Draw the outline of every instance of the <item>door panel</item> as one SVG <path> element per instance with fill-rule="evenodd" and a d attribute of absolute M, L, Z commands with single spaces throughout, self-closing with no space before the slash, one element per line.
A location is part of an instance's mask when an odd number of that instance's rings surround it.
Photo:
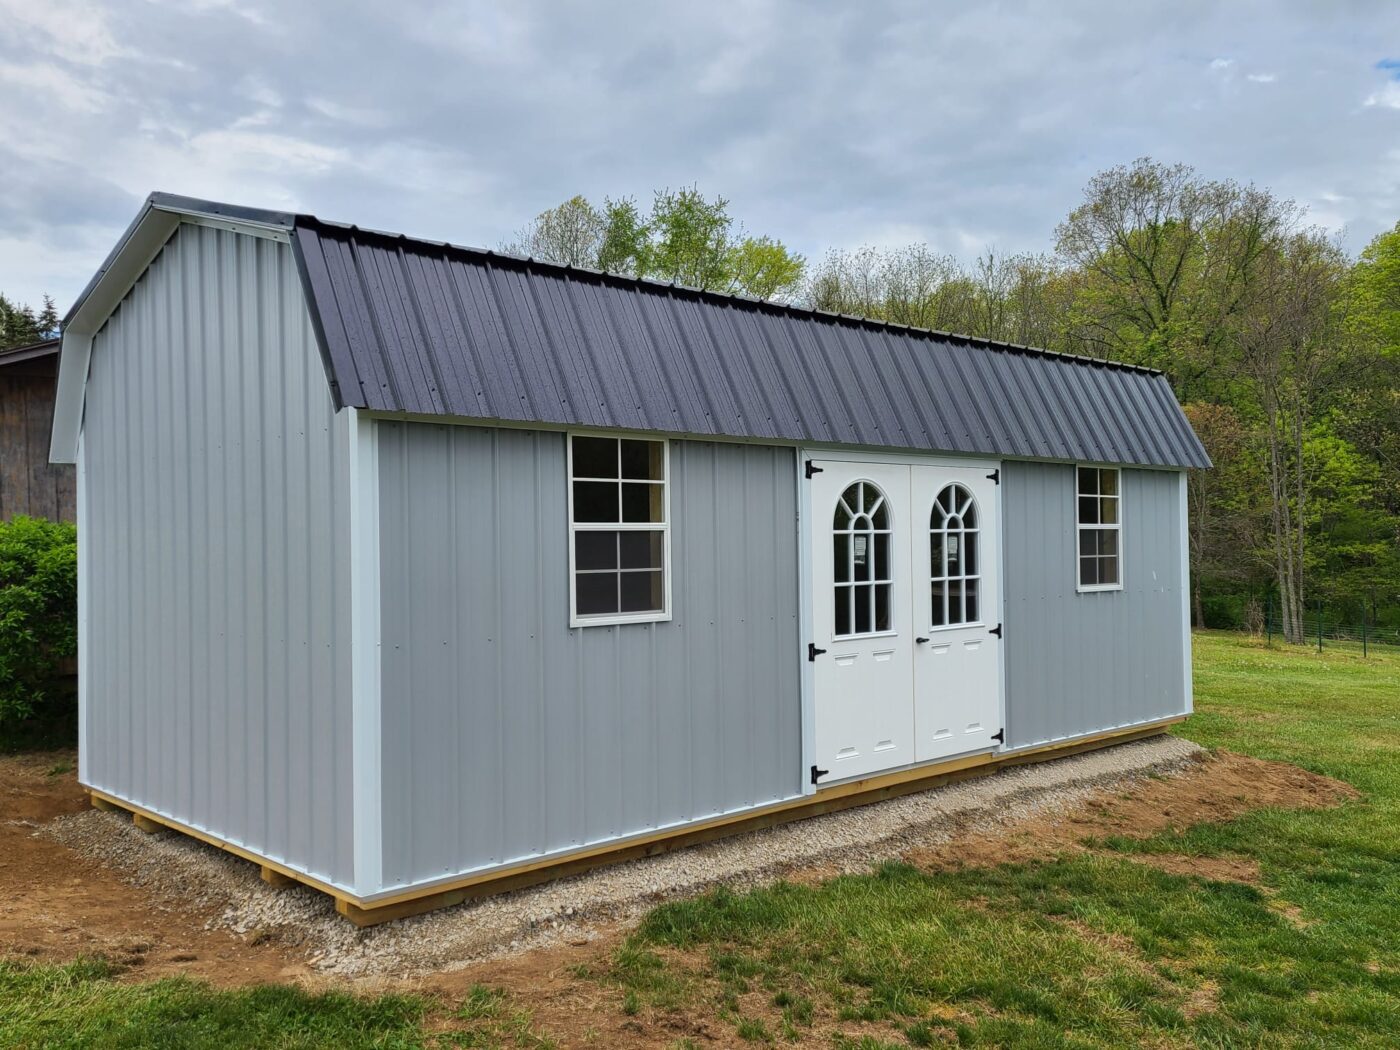
<path fill-rule="evenodd" d="M 817 765 L 826 772 L 824 784 L 913 763 L 912 648 L 910 621 L 909 467 L 901 465 L 815 460 L 816 473 L 810 483 L 808 517 L 812 555 L 813 628 L 816 647 L 827 651 L 816 657 L 813 673 Z"/>
<path fill-rule="evenodd" d="M 988 477 L 992 466 L 960 467 L 919 464 L 911 467 L 910 526 L 915 537 L 912 554 L 914 603 L 910 616 L 917 632 L 913 660 L 913 689 L 915 761 L 927 761 L 995 746 L 992 736 L 1000 730 L 1000 639 L 990 632 L 1001 620 L 999 527 L 995 482 Z"/>

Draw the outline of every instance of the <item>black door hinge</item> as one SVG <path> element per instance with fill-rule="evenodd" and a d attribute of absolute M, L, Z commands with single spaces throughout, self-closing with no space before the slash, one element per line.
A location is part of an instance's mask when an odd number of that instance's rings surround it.
<path fill-rule="evenodd" d="M 999 729 L 997 733 L 992 735 L 990 739 L 998 743 L 1004 743 L 1004 727 L 1003 729 Z"/>
<path fill-rule="evenodd" d="M 985 477 L 990 480 L 999 485 L 1000 481 L 999 477 L 1000 471 L 996 469 Z"/>
<path fill-rule="evenodd" d="M 814 785 L 818 784 L 819 778 L 829 774 L 829 770 L 819 769 L 817 765 L 813 764 L 811 767 L 811 783 Z"/>
<path fill-rule="evenodd" d="M 814 662 L 817 656 L 825 654 L 828 650 L 816 647 L 815 643 L 809 642 L 807 651 L 809 662 Z"/>
<path fill-rule="evenodd" d="M 998 623 L 994 628 L 989 629 L 989 633 L 1001 639 L 1003 635 L 1002 623 Z"/>
<path fill-rule="evenodd" d="M 815 474 L 823 472 L 824 468 L 817 467 L 812 460 L 805 461 L 805 475 L 807 479 L 812 478 Z"/>

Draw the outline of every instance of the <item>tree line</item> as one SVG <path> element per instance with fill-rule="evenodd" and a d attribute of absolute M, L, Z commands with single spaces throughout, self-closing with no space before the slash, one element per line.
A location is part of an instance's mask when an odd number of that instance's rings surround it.
<path fill-rule="evenodd" d="M 0 292 L 0 350 L 42 341 L 56 334 L 59 328 L 59 319 L 53 299 L 46 295 L 39 310 L 11 300 Z"/>
<path fill-rule="evenodd" d="M 811 263 L 772 236 L 754 236 L 733 220 L 724 198 L 706 199 L 696 188 L 658 192 L 645 214 L 632 199 L 608 200 L 599 208 L 579 196 L 539 215 L 502 248 L 538 258 L 1078 354 L 1150 366 L 1165 372 L 1216 466 L 1189 477 L 1193 617 L 1197 625 L 1234 626 L 1274 609 L 1284 636 L 1300 642 L 1311 604 L 1323 602 L 1333 617 L 1385 626 L 1400 626 L 1400 222 L 1350 259 L 1334 237 L 1309 223 L 1302 208 L 1262 187 L 1206 178 L 1191 167 L 1145 159 L 1099 173 L 1055 231 L 1053 253 L 1006 255 L 988 249 L 969 265 L 925 245 L 831 251 Z"/>

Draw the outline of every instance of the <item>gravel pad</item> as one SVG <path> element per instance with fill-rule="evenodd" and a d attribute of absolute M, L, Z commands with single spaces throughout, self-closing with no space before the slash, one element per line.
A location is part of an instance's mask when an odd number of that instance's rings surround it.
<path fill-rule="evenodd" d="M 739 890 L 765 884 L 801 869 L 819 868 L 825 873 L 868 871 L 873 864 L 899 857 L 910 848 L 936 846 L 960 830 L 993 829 L 1078 802 L 1099 788 L 1180 772 L 1191 765 L 1202 749 L 1187 740 L 1163 735 L 1049 762 L 1008 768 L 993 775 L 640 860 L 604 867 L 579 876 L 360 931 L 335 913 L 332 899 L 308 888 L 275 889 L 260 881 L 257 866 L 178 833 L 144 834 L 121 815 L 93 810 L 56 819 L 40 831 L 151 892 L 153 907 L 210 916 L 207 923 L 258 940 L 270 939 L 305 952 L 306 963 L 320 972 L 342 976 L 416 976 L 560 941 L 576 942 L 596 936 L 599 925 L 633 921 L 660 901 L 696 894 L 720 884 Z"/>

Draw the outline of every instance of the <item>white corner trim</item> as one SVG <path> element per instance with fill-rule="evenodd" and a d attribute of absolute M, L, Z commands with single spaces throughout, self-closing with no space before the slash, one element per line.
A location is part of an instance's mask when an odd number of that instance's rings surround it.
<path fill-rule="evenodd" d="M 799 638 L 795 657 L 799 664 L 801 751 L 800 783 L 802 795 L 814 795 L 818 787 L 810 781 L 809 769 L 815 763 L 816 747 L 816 721 L 814 665 L 806 656 L 806 646 L 814 637 L 814 622 L 812 572 L 813 547 L 810 481 L 806 476 L 805 463 L 812 455 L 807 449 L 799 447 L 796 451 L 795 480 L 797 499 L 796 526 L 798 530 L 798 580 Z"/>
<path fill-rule="evenodd" d="M 49 455 L 50 462 L 57 464 L 76 463 L 77 459 L 85 397 L 85 389 L 89 368 L 93 340 L 92 336 L 65 331 L 61 343 Z"/>
<path fill-rule="evenodd" d="M 77 607 L 78 648 L 77 659 L 78 673 L 77 694 L 78 716 L 78 778 L 80 783 L 89 783 L 88 750 L 89 744 L 88 721 L 89 649 L 91 638 L 89 623 L 90 598 L 88 581 L 90 562 L 88 550 L 87 480 L 85 466 L 85 444 L 80 433 L 76 450 L 75 493 L 76 521 L 78 532 L 77 555 Z"/>
<path fill-rule="evenodd" d="M 1185 713 L 1190 714 L 1194 712 L 1193 656 L 1192 652 L 1189 513 L 1188 502 L 1188 471 L 1182 470 L 1179 474 L 1179 499 L 1180 507 L 1179 518 L 1181 553 L 1181 583 L 1184 707 Z"/>
<path fill-rule="evenodd" d="M 372 894 L 382 889 L 383 863 L 381 672 L 381 637 L 378 430 L 375 421 L 351 407 L 344 411 L 349 455 L 349 526 L 350 530 L 352 778 L 354 885 L 357 895 Z"/>

